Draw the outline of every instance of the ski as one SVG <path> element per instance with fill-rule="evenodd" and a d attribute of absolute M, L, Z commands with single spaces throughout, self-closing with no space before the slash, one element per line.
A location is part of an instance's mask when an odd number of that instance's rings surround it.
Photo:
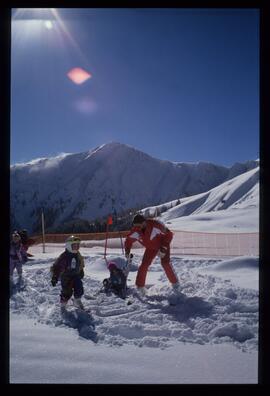
<path fill-rule="evenodd" d="M 95 310 L 95 315 L 99 317 L 121 317 L 119 316 L 125 317 L 125 315 L 129 315 L 137 312 L 137 307 L 134 306 L 130 307 L 130 308 L 125 305 L 120 307 L 118 306 L 114 308 L 100 307 L 96 307 Z"/>
<path fill-rule="evenodd" d="M 84 294 L 84 298 L 87 300 L 96 300 L 100 297 L 101 293 L 105 294 L 107 296 L 110 294 L 108 293 L 106 293 L 103 288 L 96 293 L 92 295 L 86 294 Z M 125 298 L 124 299 L 118 296 L 119 298 L 120 299 L 126 302 L 127 305 L 131 305 L 133 302 L 134 301 L 130 298 L 128 298 L 128 296 Z M 111 294 L 112 293 L 116 296 L 118 295 L 112 292 L 114 291 L 110 291 Z"/>

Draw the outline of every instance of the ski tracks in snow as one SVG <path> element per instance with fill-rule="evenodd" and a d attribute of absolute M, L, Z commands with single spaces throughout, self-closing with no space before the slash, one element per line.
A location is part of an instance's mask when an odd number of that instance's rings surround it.
<path fill-rule="evenodd" d="M 36 265 L 24 266 L 25 289 L 10 298 L 10 309 L 16 313 L 22 313 L 43 323 L 53 326 L 58 326 L 76 329 L 80 337 L 99 343 L 114 346 L 132 344 L 141 347 L 166 348 L 176 342 L 204 344 L 211 343 L 231 343 L 245 351 L 252 350 L 257 350 L 258 338 L 258 294 L 257 290 L 238 288 L 229 281 L 208 274 L 199 270 L 220 261 L 215 260 L 183 259 L 174 257 L 172 261 L 180 280 L 185 299 L 174 306 L 168 304 L 168 298 L 171 294 L 171 289 L 161 267 L 156 264 L 152 267 L 154 272 L 160 271 L 158 284 L 148 288 L 147 297 L 142 299 L 137 298 L 133 285 L 128 285 L 129 289 L 128 298 L 123 300 L 112 294 L 98 293 L 101 287 L 101 281 L 85 275 L 84 282 L 85 296 L 82 300 L 91 313 L 83 312 L 74 308 L 69 301 L 66 314 L 61 314 L 59 303 L 60 281 L 55 288 L 51 286 L 49 268 L 52 263 L 51 259 L 43 263 L 36 261 Z M 151 266 L 147 277 L 151 278 Z M 128 300 L 132 301 L 131 305 L 126 304 Z M 96 259 L 91 256 L 91 262 Z"/>

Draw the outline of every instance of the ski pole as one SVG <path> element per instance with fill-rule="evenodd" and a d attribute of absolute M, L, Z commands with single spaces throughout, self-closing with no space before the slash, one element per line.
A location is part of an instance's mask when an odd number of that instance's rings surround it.
<path fill-rule="evenodd" d="M 119 231 L 120 238 L 122 251 L 122 254 L 124 254 L 124 250 L 122 238 L 121 232 Z"/>
<path fill-rule="evenodd" d="M 107 245 L 108 233 L 109 225 L 112 224 L 113 224 L 112 217 L 113 216 L 109 216 L 107 220 L 106 231 L 105 245 L 104 256 L 105 261 L 106 259 L 106 255 Z"/>
<path fill-rule="evenodd" d="M 106 260 L 106 254 L 107 246 L 108 232 L 108 222 L 107 224 L 106 230 L 105 243 L 104 256 L 105 262 Z"/>
<path fill-rule="evenodd" d="M 125 274 L 127 279 L 129 273 L 131 262 L 132 262 L 133 254 L 131 253 L 127 259 L 126 257 L 126 264 L 124 268 Z"/>

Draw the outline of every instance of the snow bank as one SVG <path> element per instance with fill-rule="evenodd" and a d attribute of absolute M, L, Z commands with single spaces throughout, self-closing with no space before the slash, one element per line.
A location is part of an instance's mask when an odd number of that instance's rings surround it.
<path fill-rule="evenodd" d="M 224 271 L 222 270 L 229 271 L 234 271 L 240 269 L 251 269 L 258 270 L 259 266 L 259 261 L 258 257 L 251 257 L 248 256 L 244 257 L 239 257 L 228 260 L 225 260 L 221 262 L 214 265 L 213 268 L 214 269 L 218 271 Z"/>

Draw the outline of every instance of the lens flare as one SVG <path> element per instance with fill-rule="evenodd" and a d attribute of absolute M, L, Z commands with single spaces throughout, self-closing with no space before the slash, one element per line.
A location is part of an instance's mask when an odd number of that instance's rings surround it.
<path fill-rule="evenodd" d="M 84 97 L 77 99 L 73 104 L 73 105 L 77 111 L 81 113 L 86 115 L 90 115 L 94 114 L 97 110 L 97 103 L 92 99 L 88 97 Z"/>
<path fill-rule="evenodd" d="M 67 73 L 68 78 L 73 82 L 78 85 L 83 83 L 93 76 L 88 72 L 79 67 L 77 67 L 72 69 Z"/>

